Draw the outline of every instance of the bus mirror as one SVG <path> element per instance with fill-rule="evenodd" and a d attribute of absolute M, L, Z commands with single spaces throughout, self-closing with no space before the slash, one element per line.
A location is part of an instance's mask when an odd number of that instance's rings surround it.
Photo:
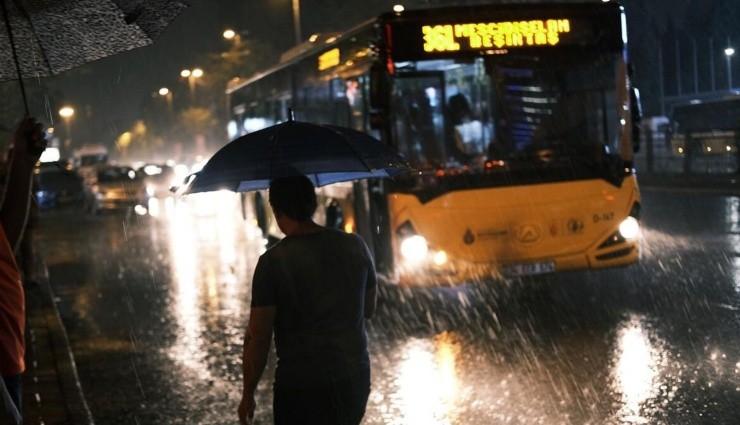
<path fill-rule="evenodd" d="M 380 62 L 376 62 L 371 66 L 370 73 L 370 106 L 374 109 L 382 109 L 388 107 L 389 99 L 390 83 L 388 74 Z"/>
<path fill-rule="evenodd" d="M 641 128 L 640 128 L 642 117 L 642 109 L 639 90 L 633 87 L 630 91 L 630 106 L 632 129 L 632 142 L 633 152 L 637 153 L 640 149 Z"/>

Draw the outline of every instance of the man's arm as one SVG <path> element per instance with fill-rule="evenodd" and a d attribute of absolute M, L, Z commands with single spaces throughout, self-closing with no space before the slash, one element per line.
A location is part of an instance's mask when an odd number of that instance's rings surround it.
<path fill-rule="evenodd" d="M 265 368 L 271 344 L 276 311 L 276 306 L 267 306 L 265 307 L 252 307 L 248 326 L 245 334 L 243 350 L 243 393 L 238 412 L 241 423 L 247 423 L 247 418 L 253 418 L 255 407 L 254 393 Z"/>
<path fill-rule="evenodd" d="M 13 147 L 11 155 L 5 190 L 0 208 L 0 220 L 12 249 L 15 250 L 20 242 L 27 219 L 30 199 L 33 169 L 41 153 L 46 148 L 46 142 L 41 123 L 36 123 L 33 118 L 24 117 L 14 131 L 12 139 Z"/>
<path fill-rule="evenodd" d="M 377 302 L 377 284 L 367 288 L 365 293 L 364 314 L 364 318 L 368 319 L 372 318 L 376 310 Z"/>

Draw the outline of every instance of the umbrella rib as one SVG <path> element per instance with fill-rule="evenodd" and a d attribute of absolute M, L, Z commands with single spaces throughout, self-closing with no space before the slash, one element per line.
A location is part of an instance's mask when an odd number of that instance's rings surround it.
<path fill-rule="evenodd" d="M 281 126 L 279 129 L 273 132 L 268 140 L 272 140 L 272 151 L 270 155 L 270 164 L 269 168 L 268 181 L 272 181 L 273 168 L 275 161 L 277 145 L 277 134 L 282 128 Z M 288 122 L 293 122 L 292 120 Z"/>
<path fill-rule="evenodd" d="M 348 142 L 346 137 L 342 133 L 335 130 L 327 126 L 322 126 L 342 137 L 339 138 L 354 152 L 356 156 L 363 164 L 367 169 L 367 170 L 372 172 L 376 169 L 369 166 L 367 162 L 359 153 L 357 149 L 353 145 Z"/>

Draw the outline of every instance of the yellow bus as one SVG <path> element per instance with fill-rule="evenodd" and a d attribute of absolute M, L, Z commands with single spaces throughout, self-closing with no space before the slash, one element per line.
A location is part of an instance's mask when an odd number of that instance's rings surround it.
<path fill-rule="evenodd" d="M 294 109 L 297 120 L 340 125 L 367 132 L 403 154 L 417 171 L 402 178 L 350 182 L 319 189 L 322 202 L 317 221 L 363 235 L 374 254 L 379 271 L 390 281 L 404 283 L 456 283 L 497 278 L 626 265 L 639 259 L 640 196 L 632 162 L 638 139 L 639 97 L 630 82 L 624 10 L 618 3 L 499 4 L 437 8 L 385 13 L 344 32 L 315 36 L 285 54 L 279 64 L 250 77 L 232 81 L 227 89 L 230 112 L 229 130 L 231 138 L 287 120 L 288 107 Z M 254 216 L 265 233 L 273 233 L 263 193 L 248 194 L 257 208 Z"/>

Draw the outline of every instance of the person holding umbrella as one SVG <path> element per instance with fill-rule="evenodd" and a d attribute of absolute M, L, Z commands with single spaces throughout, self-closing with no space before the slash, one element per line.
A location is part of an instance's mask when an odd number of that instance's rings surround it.
<path fill-rule="evenodd" d="M 24 117 L 16 128 L 12 138 L 12 148 L 6 184 L 0 207 L 0 371 L 5 385 L 17 411 L 21 412 L 21 375 L 25 369 L 24 357 L 25 353 L 25 298 L 20 270 L 14 256 L 14 251 L 18 248 L 28 217 L 33 169 L 47 143 L 41 125 L 32 118 Z M 14 407 L 5 405 L 6 410 Z"/>
<path fill-rule="evenodd" d="M 286 236 L 261 256 L 254 272 L 250 315 L 243 346 L 243 394 L 238 409 L 239 423 L 246 424 L 253 418 L 256 406 L 255 391 L 265 368 L 273 336 L 276 344 L 277 362 L 273 392 L 273 415 L 275 424 L 359 424 L 363 418 L 370 391 L 370 362 L 364 321 L 373 316 L 376 308 L 377 280 L 373 260 L 367 246 L 360 236 L 320 226 L 311 219 L 317 207 L 314 185 L 305 175 L 276 178 L 270 182 L 269 201 L 279 227 Z"/>

